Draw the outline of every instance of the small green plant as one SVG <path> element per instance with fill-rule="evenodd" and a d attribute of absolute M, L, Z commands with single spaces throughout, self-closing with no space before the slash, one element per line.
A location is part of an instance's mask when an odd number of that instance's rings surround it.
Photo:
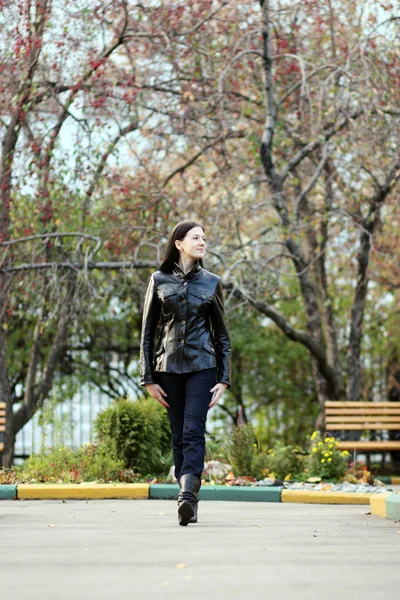
<path fill-rule="evenodd" d="M 324 480 L 337 480 L 343 478 L 348 468 L 348 460 L 349 454 L 346 450 L 341 452 L 337 448 L 337 442 L 335 438 L 331 437 L 322 438 L 319 432 L 315 432 L 311 435 L 310 442 L 310 451 L 308 459 L 308 472 L 310 476 L 319 477 Z"/>
<path fill-rule="evenodd" d="M 206 438 L 205 457 L 205 461 L 209 461 L 214 460 L 224 462 L 227 460 L 226 454 L 226 450 L 223 441 L 215 438 L 208 437 Z"/>
<path fill-rule="evenodd" d="M 94 426 L 100 444 L 104 445 L 112 451 L 112 455 L 123 461 L 125 468 L 131 468 L 143 474 L 154 473 L 163 473 L 168 471 L 170 464 L 166 462 L 165 457 L 170 457 L 170 426 L 166 411 L 156 402 L 152 399 L 148 398 L 132 401 L 128 399 L 122 398 L 113 402 L 113 404 L 98 414 Z"/>
<path fill-rule="evenodd" d="M 304 470 L 304 456 L 298 449 L 290 445 L 285 445 L 279 441 L 272 449 L 268 450 L 266 464 L 270 472 L 273 473 L 276 478 L 282 480 L 290 476 L 291 480 L 301 477 Z"/>
<path fill-rule="evenodd" d="M 103 482 L 118 481 L 120 473 L 124 469 L 124 464 L 115 454 L 111 446 L 87 444 L 75 449 L 72 445 L 72 429 L 69 420 L 65 417 L 56 417 L 55 408 L 58 402 L 57 397 L 52 397 L 41 411 L 39 418 L 39 424 L 42 429 L 42 435 L 38 452 L 33 452 L 29 458 L 18 468 L 16 475 L 19 481 L 30 482 L 52 483 L 56 482 L 65 483 L 77 483 L 85 481 L 98 481 Z M 47 445 L 48 426 L 52 426 L 52 446 Z"/>
<path fill-rule="evenodd" d="M 121 479 L 121 474 L 124 468 L 124 463 L 114 455 L 110 449 L 104 445 L 97 446 L 89 445 L 84 451 L 89 458 L 89 460 L 84 462 L 84 470 L 82 474 L 85 477 L 84 481 L 101 481 L 105 482 L 112 481 L 116 481 Z"/>
<path fill-rule="evenodd" d="M 77 449 L 73 449 L 66 447 L 60 447 L 43 449 L 40 453 L 31 455 L 20 467 L 18 477 L 20 481 L 28 482 L 51 483 L 57 482 L 68 483 L 77 483 L 85 481 L 98 481 L 102 482 L 117 481 L 120 473 L 124 467 L 124 463 L 113 456 L 109 449 L 104 446 L 94 446 L 90 444 Z"/>

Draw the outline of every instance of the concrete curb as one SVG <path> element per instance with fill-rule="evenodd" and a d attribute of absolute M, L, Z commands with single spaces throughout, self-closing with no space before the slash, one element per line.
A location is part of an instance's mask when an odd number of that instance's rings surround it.
<path fill-rule="evenodd" d="M 288 490 L 282 489 L 281 502 L 299 503 L 330 504 L 358 504 L 362 505 L 369 504 L 371 496 L 371 494 L 363 493 L 332 492 L 300 490 Z"/>
<path fill-rule="evenodd" d="M 377 516 L 384 518 L 388 518 L 396 521 L 400 521 L 400 493 L 391 493 L 387 494 L 382 494 L 383 498 L 379 503 L 377 498 L 372 497 L 370 501 L 371 513 Z"/>
<path fill-rule="evenodd" d="M 371 512 L 378 515 L 400 520 L 400 493 L 379 494 L 373 495 L 366 493 L 329 492 L 306 490 L 287 490 L 281 487 L 268 486 L 264 487 L 248 486 L 244 487 L 234 486 L 220 486 L 202 485 L 199 496 L 199 500 L 225 501 L 272 502 L 330 504 L 371 504 Z M 136 499 L 171 499 L 176 500 L 180 486 L 172 484 L 99 484 L 81 483 L 83 484 L 40 484 L 0 485 L 0 499 L 84 499 L 88 500 L 97 499 L 115 499 L 119 498 Z"/>
<path fill-rule="evenodd" d="M 387 518 L 398 521 L 400 521 L 400 493 L 392 493 L 387 496 L 386 501 L 386 506 Z"/>
<path fill-rule="evenodd" d="M 0 487 L 0 499 L 9 500 L 16 499 L 17 497 L 17 486 L 15 485 L 1 484 Z"/>
<path fill-rule="evenodd" d="M 384 518 L 386 518 L 387 514 L 386 513 L 386 498 L 389 494 L 379 494 L 381 495 L 375 497 L 371 497 L 370 502 L 371 514 Z"/>
<path fill-rule="evenodd" d="M 112 499 L 119 498 L 142 499 L 148 499 L 149 495 L 149 484 L 84 484 L 24 484 L 18 485 L 17 495 L 19 499 Z"/>
<path fill-rule="evenodd" d="M 400 476 L 376 476 L 376 478 L 386 485 L 400 485 Z"/>
<path fill-rule="evenodd" d="M 273 502 L 281 502 L 281 487 L 257 487 L 221 486 L 203 485 L 200 490 L 199 495 L 199 500 L 224 501 Z M 150 485 L 149 499 L 172 499 L 176 500 L 179 490 L 179 485 L 161 484 Z"/>

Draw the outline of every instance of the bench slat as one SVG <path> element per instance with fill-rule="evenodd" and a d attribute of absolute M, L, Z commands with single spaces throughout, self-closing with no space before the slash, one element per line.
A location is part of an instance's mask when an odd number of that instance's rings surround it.
<path fill-rule="evenodd" d="M 5 418 L 4 418 L 0 416 L 0 424 L 5 424 L 6 421 Z"/>
<path fill-rule="evenodd" d="M 346 416 L 337 416 L 326 416 L 326 422 L 330 422 L 334 423 L 338 422 L 357 423 L 365 423 L 369 422 L 374 423 L 383 423 L 381 424 L 390 423 L 396 423 L 400 424 L 400 416 L 374 415 Z"/>
<path fill-rule="evenodd" d="M 372 407 L 358 409 L 354 408 L 353 409 L 333 408 L 328 408 L 324 411 L 326 415 L 362 415 L 366 414 L 371 415 L 400 415 L 400 408 L 382 408 L 380 409 Z"/>
<path fill-rule="evenodd" d="M 396 424 L 370 424 L 348 423 L 335 423 L 329 424 L 327 421 L 326 426 L 326 430 L 330 431 L 347 430 L 357 430 L 364 431 L 375 430 L 382 431 L 389 430 L 400 431 L 400 423 Z"/>
<path fill-rule="evenodd" d="M 0 425 L 0 432 L 5 432 L 5 425 Z"/>
<path fill-rule="evenodd" d="M 337 448 L 340 450 L 375 450 L 379 451 L 400 450 L 400 441 L 341 441 L 337 441 Z"/>
<path fill-rule="evenodd" d="M 6 407 L 6 403 L 4 402 L 0 402 L 0 409 L 4 409 L 5 411 Z"/>
<path fill-rule="evenodd" d="M 342 401 L 325 401 L 325 408 L 370 408 L 368 407 L 377 408 L 396 408 L 396 402 L 372 402 Z"/>
<path fill-rule="evenodd" d="M 4 443 L 0 443 L 0 452 L 3 452 L 4 448 Z"/>

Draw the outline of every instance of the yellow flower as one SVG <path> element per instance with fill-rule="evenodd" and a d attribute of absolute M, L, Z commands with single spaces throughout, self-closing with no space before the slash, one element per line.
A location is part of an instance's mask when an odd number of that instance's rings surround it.
<path fill-rule="evenodd" d="M 321 441 L 319 441 L 317 445 L 317 446 L 321 447 L 319 446 L 323 446 L 323 442 Z"/>
<path fill-rule="evenodd" d="M 327 453 L 326 451 L 324 454 L 325 457 L 328 457 L 329 455 L 328 451 Z"/>
<path fill-rule="evenodd" d="M 332 458 L 328 458 L 328 462 L 331 462 L 332 460 Z"/>
<path fill-rule="evenodd" d="M 348 456 L 349 454 L 350 453 L 346 450 L 345 450 L 340 453 L 344 456 Z"/>
<path fill-rule="evenodd" d="M 312 434 L 310 439 L 313 440 L 317 437 L 318 433 L 319 432 L 314 431 L 313 434 Z"/>
<path fill-rule="evenodd" d="M 325 461 L 325 460 L 323 457 L 321 460 L 321 463 L 324 463 Z"/>
<path fill-rule="evenodd" d="M 317 448 L 315 447 L 314 446 L 312 450 L 314 453 L 317 452 Z"/>
<path fill-rule="evenodd" d="M 333 448 L 333 444 L 329 444 L 329 448 Z"/>

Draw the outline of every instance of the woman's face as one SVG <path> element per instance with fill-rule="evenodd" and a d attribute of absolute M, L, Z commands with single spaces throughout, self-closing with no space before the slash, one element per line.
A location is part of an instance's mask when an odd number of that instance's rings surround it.
<path fill-rule="evenodd" d="M 206 250 L 206 240 L 204 232 L 201 227 L 197 226 L 190 230 L 188 232 L 183 240 L 178 240 L 174 243 L 178 249 L 184 256 L 193 260 L 198 260 L 203 258 L 205 254 Z"/>

